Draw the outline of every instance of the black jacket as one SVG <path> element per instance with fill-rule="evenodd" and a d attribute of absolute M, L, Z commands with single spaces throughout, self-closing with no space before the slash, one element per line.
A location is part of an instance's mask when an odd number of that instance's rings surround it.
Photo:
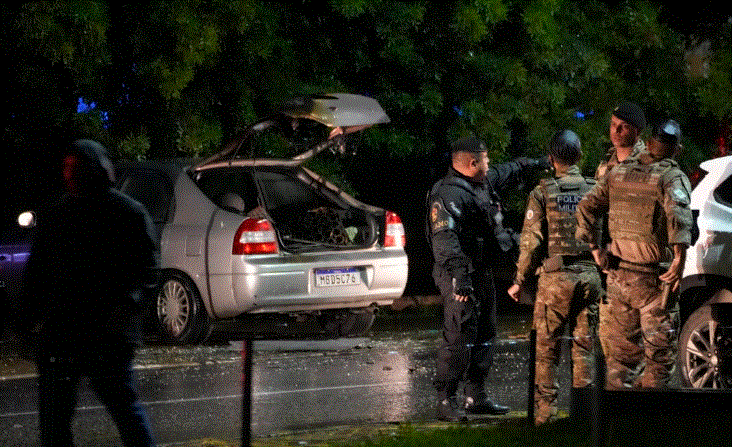
<path fill-rule="evenodd" d="M 145 286 L 153 282 L 158 262 L 158 251 L 151 219 L 142 205 L 124 194 L 111 188 L 108 180 L 85 184 L 86 191 L 79 195 L 66 195 L 39 220 L 38 232 L 34 241 L 24 277 L 24 311 L 27 326 L 37 326 L 40 345 L 60 345 L 74 349 L 95 346 L 111 348 L 140 344 L 140 308 Z M 96 154 L 92 151 L 85 155 L 85 163 L 90 163 L 102 179 L 106 178 L 105 165 L 108 160 L 103 154 Z"/>
<path fill-rule="evenodd" d="M 477 182 L 462 175 L 451 167 L 446 176 L 434 184 L 428 194 L 427 234 L 435 261 L 436 268 L 446 270 L 455 281 L 455 290 L 465 292 L 472 288 L 471 273 L 477 270 L 487 269 L 492 255 L 497 255 L 510 250 L 515 245 L 511 233 L 504 228 L 500 199 L 501 195 L 516 184 L 522 174 L 528 170 L 543 166 L 540 159 L 531 159 L 523 157 L 506 163 L 490 165 L 485 181 Z"/>

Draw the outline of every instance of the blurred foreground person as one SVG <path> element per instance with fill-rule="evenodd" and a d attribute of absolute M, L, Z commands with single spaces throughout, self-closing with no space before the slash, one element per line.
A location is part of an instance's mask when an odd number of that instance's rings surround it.
<path fill-rule="evenodd" d="M 602 293 L 601 280 L 588 244 L 578 242 L 575 238 L 576 221 L 575 214 L 576 204 L 594 186 L 595 181 L 582 176 L 576 163 L 582 158 L 581 144 L 578 136 L 572 130 L 564 130 L 555 134 L 550 143 L 548 152 L 554 171 L 554 176 L 542 180 L 529 196 L 521 238 L 520 251 L 514 283 L 507 292 L 517 302 L 525 280 L 539 271 L 538 289 L 534 303 L 533 327 L 536 331 L 536 359 L 534 391 L 534 421 L 537 425 L 556 419 L 558 388 L 556 372 L 561 356 L 561 339 L 567 327 L 572 335 L 573 387 L 578 388 L 589 386 L 592 382 L 593 366 L 593 344 L 596 334 L 598 301 Z"/>
<path fill-rule="evenodd" d="M 492 362 L 492 347 L 496 332 L 495 286 L 491 266 L 497 256 L 508 256 L 507 251 L 515 244 L 511 234 L 504 228 L 499 196 L 522 175 L 538 168 L 548 168 L 546 160 L 522 157 L 506 163 L 489 165 L 486 144 L 473 136 L 454 141 L 451 149 L 452 165 L 446 176 L 435 184 L 428 194 L 427 234 L 434 258 L 433 277 L 442 297 L 444 309 L 442 340 L 438 349 L 435 385 L 438 394 L 437 417 L 442 420 L 459 421 L 466 419 L 465 413 L 478 414 L 506 414 L 509 409 L 490 400 L 485 393 L 484 382 Z M 465 403 L 461 407 L 457 401 L 457 391 L 464 382 Z"/>
<path fill-rule="evenodd" d="M 36 362 L 39 375 L 39 418 L 42 446 L 73 446 L 71 424 L 77 401 L 77 389 L 81 376 L 88 376 L 90 385 L 113 419 L 125 446 L 154 446 L 147 417 L 138 400 L 133 381 L 132 362 L 135 348 L 141 343 L 140 312 L 146 288 L 150 284 L 158 265 L 151 218 L 139 203 L 114 189 L 114 172 L 106 151 L 100 144 L 89 140 L 76 140 L 69 148 L 63 162 L 63 176 L 66 193 L 39 224 L 37 237 L 32 248 L 25 277 L 25 324 L 37 334 Z"/>
<path fill-rule="evenodd" d="M 672 158 L 679 147 L 681 132 L 677 122 L 669 120 L 655 127 L 645 153 L 627 159 L 615 166 L 588 194 L 579 204 L 577 211 L 578 226 L 576 234 L 578 240 L 591 245 L 596 262 L 607 272 L 608 322 L 606 340 L 607 388 L 614 389 L 634 387 L 654 388 L 667 386 L 675 364 L 676 329 L 678 309 L 671 291 L 677 289 L 684 265 L 686 248 L 690 245 L 692 222 L 689 180 Z M 611 242 L 609 252 L 597 245 L 598 241 L 593 230 L 597 219 L 607 214 Z"/>

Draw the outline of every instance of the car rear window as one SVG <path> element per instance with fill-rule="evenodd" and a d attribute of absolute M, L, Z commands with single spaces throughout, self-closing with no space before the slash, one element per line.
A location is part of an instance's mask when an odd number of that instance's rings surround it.
<path fill-rule="evenodd" d="M 296 205 L 299 208 L 312 209 L 324 206 L 333 206 L 333 203 L 325 198 L 319 191 L 288 172 L 276 172 L 258 171 L 257 178 L 261 185 L 263 192 L 265 202 L 269 211 L 281 208 L 289 208 Z"/>

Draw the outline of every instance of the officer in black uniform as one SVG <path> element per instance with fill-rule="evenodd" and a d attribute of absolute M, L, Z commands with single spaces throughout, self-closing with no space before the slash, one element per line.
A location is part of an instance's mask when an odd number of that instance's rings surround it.
<path fill-rule="evenodd" d="M 433 186 L 428 194 L 427 232 L 435 260 L 433 276 L 442 296 L 444 308 L 443 337 L 438 351 L 435 387 L 438 393 L 437 417 L 442 420 L 455 421 L 465 420 L 465 413 L 478 414 L 506 414 L 509 409 L 488 399 L 484 389 L 484 380 L 492 363 L 492 345 L 496 332 L 495 289 L 491 268 L 491 257 L 500 256 L 513 248 L 516 240 L 504 227 L 499 194 L 515 184 L 520 175 L 537 168 L 548 168 L 548 160 L 522 157 L 506 163 L 489 166 L 486 144 L 476 137 L 465 137 L 454 142 L 451 147 L 452 165 L 447 175 Z M 458 405 L 456 394 L 461 382 L 465 382 L 465 402 L 462 408 Z"/>

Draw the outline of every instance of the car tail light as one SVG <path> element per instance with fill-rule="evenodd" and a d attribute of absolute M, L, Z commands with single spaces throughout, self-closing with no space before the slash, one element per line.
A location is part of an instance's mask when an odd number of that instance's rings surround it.
<path fill-rule="evenodd" d="M 232 250 L 233 255 L 269 254 L 278 253 L 278 249 L 277 238 L 272 224 L 267 219 L 262 219 L 246 218 L 240 225 L 235 235 Z"/>
<path fill-rule="evenodd" d="M 406 239 L 404 228 L 401 220 L 397 214 L 390 211 L 386 211 L 385 216 L 386 224 L 386 228 L 384 242 L 384 247 L 405 247 Z"/>

